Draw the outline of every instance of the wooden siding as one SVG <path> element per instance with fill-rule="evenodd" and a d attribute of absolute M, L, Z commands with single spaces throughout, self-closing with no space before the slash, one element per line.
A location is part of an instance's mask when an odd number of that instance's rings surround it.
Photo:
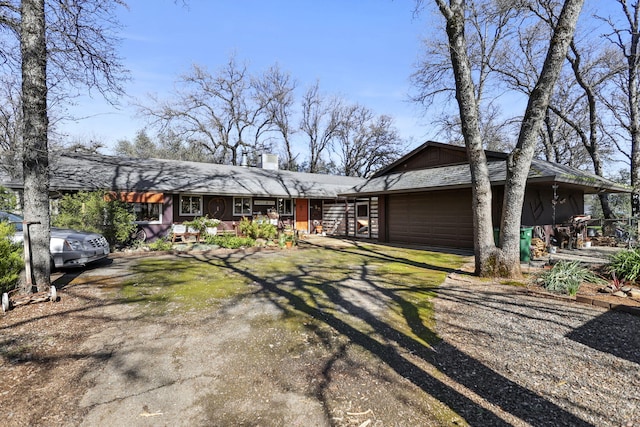
<path fill-rule="evenodd" d="M 365 202 L 369 203 L 369 231 L 366 236 L 358 235 L 357 237 L 362 237 L 374 239 L 378 240 L 379 234 L 378 228 L 380 223 L 379 210 L 379 203 L 376 197 L 345 201 L 325 201 L 323 204 L 323 216 L 322 220 L 323 228 L 327 235 L 338 236 L 356 237 L 356 233 L 355 227 L 356 221 L 355 215 L 356 215 L 355 209 L 356 203 Z"/>
<path fill-rule="evenodd" d="M 522 215 L 522 225 L 532 226 L 537 225 L 544 225 L 568 223 L 572 216 L 584 214 L 584 193 L 578 190 L 565 188 L 560 185 L 556 192 L 557 202 L 555 205 L 555 222 L 554 219 L 554 206 L 552 202 L 554 195 L 551 185 L 528 186 L 525 196 Z"/>
<path fill-rule="evenodd" d="M 322 208 L 322 222 L 323 230 L 328 235 L 342 236 L 346 235 L 347 229 L 347 217 L 346 212 L 347 206 L 345 202 L 330 202 L 324 201 Z"/>
<path fill-rule="evenodd" d="M 536 184 L 527 186 L 522 212 L 521 223 L 524 226 L 549 225 L 554 224 L 554 206 L 552 202 L 554 196 L 552 184 Z M 567 223 L 572 216 L 584 214 L 584 192 L 578 189 L 559 186 L 556 192 L 557 200 L 555 207 L 555 224 L 560 224 Z M 504 190 L 504 186 L 492 187 L 493 197 L 493 218 L 494 226 L 499 227 L 501 218 Z"/>
<path fill-rule="evenodd" d="M 377 197 L 372 197 L 370 200 L 370 238 L 378 240 L 379 236 L 379 227 L 380 223 L 379 218 L 379 201 Z"/>
<path fill-rule="evenodd" d="M 462 150 L 443 148 L 445 147 L 430 146 L 430 147 L 401 163 L 386 173 L 402 172 L 406 171 L 423 169 L 440 166 L 463 163 L 467 162 L 467 158 L 466 151 Z"/>
<path fill-rule="evenodd" d="M 473 248 L 473 220 L 470 190 L 461 190 L 454 192 L 430 192 L 388 196 L 386 211 L 387 236 L 390 242 L 396 242 L 440 247 Z"/>

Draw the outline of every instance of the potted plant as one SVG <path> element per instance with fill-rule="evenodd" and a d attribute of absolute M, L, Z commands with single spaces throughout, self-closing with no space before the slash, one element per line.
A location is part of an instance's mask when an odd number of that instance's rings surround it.
<path fill-rule="evenodd" d="M 202 234 L 215 235 L 217 234 L 217 227 L 221 221 L 214 218 L 210 218 L 206 215 L 202 217 L 196 217 L 191 221 L 187 221 L 182 224 Z"/>
<path fill-rule="evenodd" d="M 285 245 L 287 248 L 291 248 L 294 245 L 295 241 L 295 236 L 292 232 L 291 234 L 285 234 Z"/>

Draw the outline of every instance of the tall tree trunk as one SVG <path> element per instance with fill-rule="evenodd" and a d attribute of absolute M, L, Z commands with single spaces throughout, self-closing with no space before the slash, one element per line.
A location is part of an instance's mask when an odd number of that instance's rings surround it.
<path fill-rule="evenodd" d="M 595 174 L 604 178 L 604 170 L 598 142 L 598 119 L 596 93 L 594 86 L 584 77 L 581 67 L 582 58 L 575 43 L 571 43 L 571 49 L 574 56 L 568 58 L 571 65 L 577 82 L 584 91 L 587 99 L 589 118 L 589 135 L 587 136 L 581 126 L 568 119 L 565 121 L 575 129 L 592 160 Z M 613 214 L 609 202 L 608 193 L 598 193 L 603 213 L 604 219 L 613 219 Z"/>
<path fill-rule="evenodd" d="M 506 277 L 520 277 L 520 226 L 527 179 L 537 140 L 542 126 L 553 89 L 562 68 L 584 0 L 566 0 L 559 17 L 539 79 L 529 98 L 516 147 L 508 156 L 499 248 L 494 247 L 491 208 L 491 186 L 479 128 L 479 114 L 476 106 L 473 82 L 464 32 L 466 5 L 465 0 L 435 0 L 446 21 L 446 28 L 456 87 L 456 95 L 461 117 L 462 128 L 469 159 L 473 185 L 474 241 L 476 273 L 482 275 L 498 275 Z"/>
<path fill-rule="evenodd" d="M 507 174 L 502 216 L 500 244 L 504 255 L 502 260 L 504 263 L 501 267 L 510 272 L 509 276 L 515 276 L 520 274 L 520 231 L 522 210 L 525 194 L 527 179 L 537 139 L 543 123 L 553 89 L 557 81 L 570 46 L 584 0 L 566 0 L 559 16 L 544 64 L 537 83 L 530 96 L 521 127 L 518 141 L 514 150 L 510 153 L 507 163 Z"/>
<path fill-rule="evenodd" d="M 594 167 L 595 174 L 599 176 L 604 176 L 604 169 L 602 160 L 598 146 L 596 140 L 596 132 L 594 127 L 590 135 L 590 141 L 591 143 L 587 150 L 591 157 Z M 614 215 L 609 202 L 609 198 L 607 193 L 599 193 L 598 195 L 603 213 L 603 217 L 606 219 L 613 219 Z"/>
<path fill-rule="evenodd" d="M 494 259 L 498 256 L 493 236 L 492 209 L 492 192 L 486 158 L 482 143 L 477 105 L 470 64 L 466 50 L 467 44 L 464 33 L 465 23 L 464 8 L 462 4 L 440 7 L 447 20 L 446 30 L 450 42 L 449 46 L 456 86 L 456 94 L 461 120 L 462 130 L 468 155 L 472 180 L 472 203 L 474 230 L 475 273 L 484 276 L 492 276 L 498 274 L 494 269 L 497 264 Z"/>
<path fill-rule="evenodd" d="M 22 0 L 21 9 L 22 96 L 23 100 L 24 129 L 23 138 L 24 216 L 26 221 L 36 223 L 30 226 L 32 271 L 32 277 L 27 279 L 40 291 L 47 291 L 50 285 L 50 254 L 49 250 L 50 232 L 49 197 L 49 171 L 47 134 L 48 130 L 46 64 L 47 58 L 45 31 L 45 15 L 44 0 Z M 24 289 L 29 293 L 33 289 Z"/>
<path fill-rule="evenodd" d="M 633 15 L 629 14 L 628 17 L 631 30 L 631 43 L 627 57 L 628 67 L 628 91 L 629 113 L 629 131 L 631 139 L 631 183 L 634 194 L 640 194 L 640 104 L 639 90 L 640 54 L 640 30 L 639 15 L 640 7 L 636 4 L 633 9 Z"/>

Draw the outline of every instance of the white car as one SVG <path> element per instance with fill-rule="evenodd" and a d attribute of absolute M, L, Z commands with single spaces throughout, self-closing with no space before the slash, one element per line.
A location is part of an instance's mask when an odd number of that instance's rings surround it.
<path fill-rule="evenodd" d="M 51 227 L 51 232 L 50 249 L 52 264 L 55 268 L 74 267 L 79 267 L 87 264 L 107 257 L 110 252 L 109 242 L 101 235 L 96 233 L 65 229 Z M 23 242 L 23 218 L 17 215 L 6 212 L 0 211 L 0 221 L 7 221 L 13 224 L 16 228 L 16 232 L 13 238 L 14 242 Z"/>

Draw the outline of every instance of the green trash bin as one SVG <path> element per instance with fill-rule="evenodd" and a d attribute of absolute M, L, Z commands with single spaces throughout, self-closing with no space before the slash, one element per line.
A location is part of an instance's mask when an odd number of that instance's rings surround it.
<path fill-rule="evenodd" d="M 521 227 L 520 234 L 520 261 L 527 263 L 531 260 L 531 252 L 530 248 L 531 244 L 533 231 L 533 227 Z"/>

